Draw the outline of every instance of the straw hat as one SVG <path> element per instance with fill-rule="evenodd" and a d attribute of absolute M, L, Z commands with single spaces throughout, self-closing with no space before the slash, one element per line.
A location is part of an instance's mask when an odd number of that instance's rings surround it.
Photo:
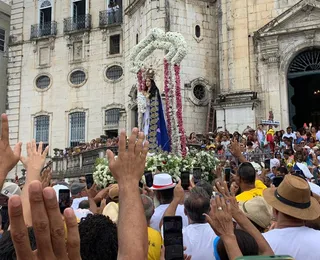
<path fill-rule="evenodd" d="M 109 197 L 113 200 L 118 200 L 119 196 L 119 189 L 118 184 L 114 184 L 110 190 L 109 193 Z"/>
<path fill-rule="evenodd" d="M 260 196 L 257 196 L 252 199 L 245 202 L 239 202 L 239 207 L 240 209 L 248 218 L 259 226 L 263 228 L 267 228 L 270 224 L 272 217 L 272 206 L 268 205 L 264 198 Z"/>
<path fill-rule="evenodd" d="M 316 199 L 311 196 L 311 192 L 308 183 L 302 178 L 292 175 L 286 175 L 284 179 L 281 183 L 278 188 L 269 188 L 263 191 L 263 196 L 267 203 L 277 210 L 283 213 L 298 219 L 305 220 L 314 220 L 320 216 L 320 206 Z"/>
<path fill-rule="evenodd" d="M 117 223 L 118 221 L 119 212 L 119 208 L 118 204 L 114 202 L 111 202 L 107 204 L 103 210 L 102 215 L 103 215 L 110 218 L 114 223 Z"/>

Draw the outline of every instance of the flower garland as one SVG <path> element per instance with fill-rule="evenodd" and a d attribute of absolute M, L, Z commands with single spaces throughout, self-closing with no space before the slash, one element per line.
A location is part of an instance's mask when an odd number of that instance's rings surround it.
<path fill-rule="evenodd" d="M 176 114 L 177 108 L 175 96 L 175 77 L 174 66 L 171 65 L 170 74 L 171 78 L 170 91 L 171 101 L 170 99 L 171 104 L 172 112 L 171 114 L 173 123 L 172 126 L 172 138 L 174 145 L 173 150 L 172 148 L 173 153 L 174 153 L 180 156 L 182 155 L 181 153 L 181 149 L 179 133 L 177 118 L 177 112 Z"/>
<path fill-rule="evenodd" d="M 172 133 L 171 118 L 170 113 L 171 113 L 170 109 L 169 86 L 169 64 L 167 60 L 165 58 L 164 61 L 164 88 L 166 103 L 165 101 L 166 109 L 167 128 L 169 138 L 170 140 L 170 147 L 172 147 L 172 141 L 171 137 Z"/>
<path fill-rule="evenodd" d="M 137 72 L 138 84 L 138 91 L 143 91 L 145 88 L 143 78 L 143 69 L 140 69 L 138 73 Z"/>
<path fill-rule="evenodd" d="M 187 153 L 186 146 L 186 139 L 185 132 L 183 124 L 182 109 L 181 87 L 180 69 L 180 65 L 175 64 L 174 66 L 175 76 L 175 84 L 176 89 L 175 93 L 176 97 L 177 113 L 177 117 L 179 130 L 180 136 L 181 148 L 182 156 L 185 157 Z"/>

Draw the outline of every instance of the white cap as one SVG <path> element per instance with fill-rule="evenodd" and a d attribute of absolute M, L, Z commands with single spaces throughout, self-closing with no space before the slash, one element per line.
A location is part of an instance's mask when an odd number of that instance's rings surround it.
<path fill-rule="evenodd" d="M 10 182 L 6 182 L 6 184 L 5 182 L 2 188 L 1 193 L 1 194 L 5 196 L 10 197 L 14 195 L 19 195 L 20 197 L 21 193 L 21 190 L 17 184 L 15 183 Z"/>
<path fill-rule="evenodd" d="M 59 185 L 54 185 L 53 188 L 56 193 L 57 199 L 59 202 L 59 191 L 61 190 L 65 190 L 65 189 L 69 190 L 69 188 L 67 186 L 58 184 Z M 70 192 L 70 196 L 71 198 L 71 194 Z"/>

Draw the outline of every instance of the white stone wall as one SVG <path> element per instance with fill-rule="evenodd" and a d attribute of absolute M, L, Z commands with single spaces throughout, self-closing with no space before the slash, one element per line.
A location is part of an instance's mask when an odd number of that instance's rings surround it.
<path fill-rule="evenodd" d="M 0 1 L 0 28 L 4 30 L 5 30 L 5 44 L 4 51 L 0 51 L 0 114 L 5 112 L 7 95 L 7 74 L 8 52 L 8 45 L 10 32 L 10 18 L 11 10 L 10 6 Z"/>
<path fill-rule="evenodd" d="M 7 3 L 5 4 L 11 5 L 12 4 L 12 0 L 0 0 L 0 2 Z"/>

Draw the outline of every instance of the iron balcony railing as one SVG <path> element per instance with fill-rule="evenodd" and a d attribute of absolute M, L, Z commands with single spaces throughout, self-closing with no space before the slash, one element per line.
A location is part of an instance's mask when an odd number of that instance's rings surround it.
<path fill-rule="evenodd" d="M 31 25 L 31 35 L 30 39 L 41 38 L 39 37 L 48 36 L 55 36 L 57 33 L 57 22 L 53 21 L 49 22 L 39 24 Z"/>
<path fill-rule="evenodd" d="M 99 18 L 99 26 L 102 27 L 108 26 L 111 25 L 117 25 L 122 23 L 122 10 L 120 9 L 116 10 L 108 10 L 100 11 Z"/>
<path fill-rule="evenodd" d="M 64 33 L 68 33 L 76 31 L 85 30 L 87 30 L 91 28 L 91 15 L 89 14 L 85 14 L 87 15 L 82 15 L 66 18 L 64 20 Z"/>

